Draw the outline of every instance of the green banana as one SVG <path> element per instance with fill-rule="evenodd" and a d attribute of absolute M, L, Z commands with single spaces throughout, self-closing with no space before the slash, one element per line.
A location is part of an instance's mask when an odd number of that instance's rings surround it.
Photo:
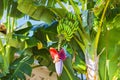
<path fill-rule="evenodd" d="M 72 13 L 69 13 L 65 16 L 67 17 L 65 17 L 60 20 L 59 21 L 59 25 L 58 23 L 57 29 L 58 35 L 62 35 L 61 34 L 63 35 L 65 40 L 67 41 L 71 41 L 70 40 L 73 36 L 73 35 L 76 31 L 78 28 L 79 23 L 75 14 L 74 16 Z"/>

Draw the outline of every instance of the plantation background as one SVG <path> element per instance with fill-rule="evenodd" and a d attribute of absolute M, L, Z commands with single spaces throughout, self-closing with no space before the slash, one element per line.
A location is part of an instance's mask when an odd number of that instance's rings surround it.
<path fill-rule="evenodd" d="M 46 66 L 45 71 L 39 72 L 38 77 L 44 72 L 47 74 L 52 75 L 56 74 L 55 79 L 60 80 L 84 80 L 85 77 L 88 80 L 120 80 L 120 23 L 120 0 L 0 0 L 0 80 L 26 80 L 26 75 L 35 78 L 32 72 L 36 68 Z M 38 65 L 34 65 L 36 60 Z M 50 70 L 50 74 L 49 74 L 46 70 Z M 47 76 L 44 77 L 47 78 Z"/>

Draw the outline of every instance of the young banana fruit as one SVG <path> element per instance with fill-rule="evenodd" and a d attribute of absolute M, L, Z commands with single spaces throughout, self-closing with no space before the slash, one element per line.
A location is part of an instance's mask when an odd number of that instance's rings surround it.
<path fill-rule="evenodd" d="M 57 27 L 58 37 L 61 37 L 65 40 L 67 41 L 71 41 L 70 40 L 73 36 L 73 35 L 76 31 L 77 30 L 79 25 L 79 21 L 77 20 L 77 16 L 75 14 L 69 13 L 65 16 L 67 17 L 62 18 L 59 22 L 59 25 Z M 62 35 L 63 36 L 61 36 L 61 35 Z"/>

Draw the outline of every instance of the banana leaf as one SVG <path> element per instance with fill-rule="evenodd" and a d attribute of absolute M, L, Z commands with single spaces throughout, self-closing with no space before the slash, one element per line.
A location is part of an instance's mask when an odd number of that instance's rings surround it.
<path fill-rule="evenodd" d="M 118 58 L 120 57 L 119 53 L 120 51 L 120 43 L 119 45 L 120 39 L 120 34 L 119 36 L 120 32 L 120 28 L 113 28 L 113 29 L 106 31 L 102 36 L 101 34 L 99 45 L 99 49 L 97 50 L 103 50 L 104 47 L 105 49 L 101 55 L 100 57 L 99 68 L 100 80 L 114 80 L 115 74 L 116 76 L 117 71 L 119 68 L 118 64 L 119 62 Z M 118 76 L 117 77 L 118 79 Z"/>
<path fill-rule="evenodd" d="M 28 15 L 34 19 L 39 20 L 45 21 L 46 23 L 50 24 L 55 20 L 56 16 L 56 15 L 60 17 L 63 17 L 67 11 L 61 8 L 56 8 L 55 6 L 56 0 L 52 0 L 44 1 L 45 0 L 38 1 L 34 1 L 34 2 L 31 0 L 18 0 L 18 4 L 17 9 L 23 13 Z"/>
<path fill-rule="evenodd" d="M 53 21 L 55 16 L 53 12 L 52 12 L 47 8 L 44 6 L 36 6 L 34 5 L 32 0 L 19 0 L 18 3 L 17 9 L 21 11 L 22 13 L 27 14 L 33 18 L 37 20 L 41 20 L 44 21 L 49 24 Z"/>
<path fill-rule="evenodd" d="M 4 80 L 12 80 L 13 78 L 14 80 L 18 80 L 18 79 L 25 79 L 25 75 L 24 74 L 27 74 L 28 75 L 31 76 L 31 72 L 32 72 L 32 67 L 31 67 L 31 64 L 33 63 L 34 60 L 32 57 L 27 56 L 23 58 L 20 58 L 15 61 L 11 65 L 10 69 L 11 69 L 11 71 L 13 71 L 13 73 L 9 74 L 9 78 Z M 25 73 L 23 74 L 23 73 Z"/>

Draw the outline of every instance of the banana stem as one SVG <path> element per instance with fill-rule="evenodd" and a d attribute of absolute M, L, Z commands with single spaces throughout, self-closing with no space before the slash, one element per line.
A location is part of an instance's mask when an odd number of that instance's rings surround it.
<path fill-rule="evenodd" d="M 62 40 L 63 39 L 59 38 L 58 47 L 58 51 L 60 51 Z"/>
<path fill-rule="evenodd" d="M 107 2 L 102 14 L 102 15 L 98 29 L 98 30 L 95 40 L 95 47 L 97 50 L 97 46 L 98 44 L 100 35 L 102 28 L 103 19 L 104 19 L 107 8 L 109 4 L 110 0 L 107 0 Z"/>

